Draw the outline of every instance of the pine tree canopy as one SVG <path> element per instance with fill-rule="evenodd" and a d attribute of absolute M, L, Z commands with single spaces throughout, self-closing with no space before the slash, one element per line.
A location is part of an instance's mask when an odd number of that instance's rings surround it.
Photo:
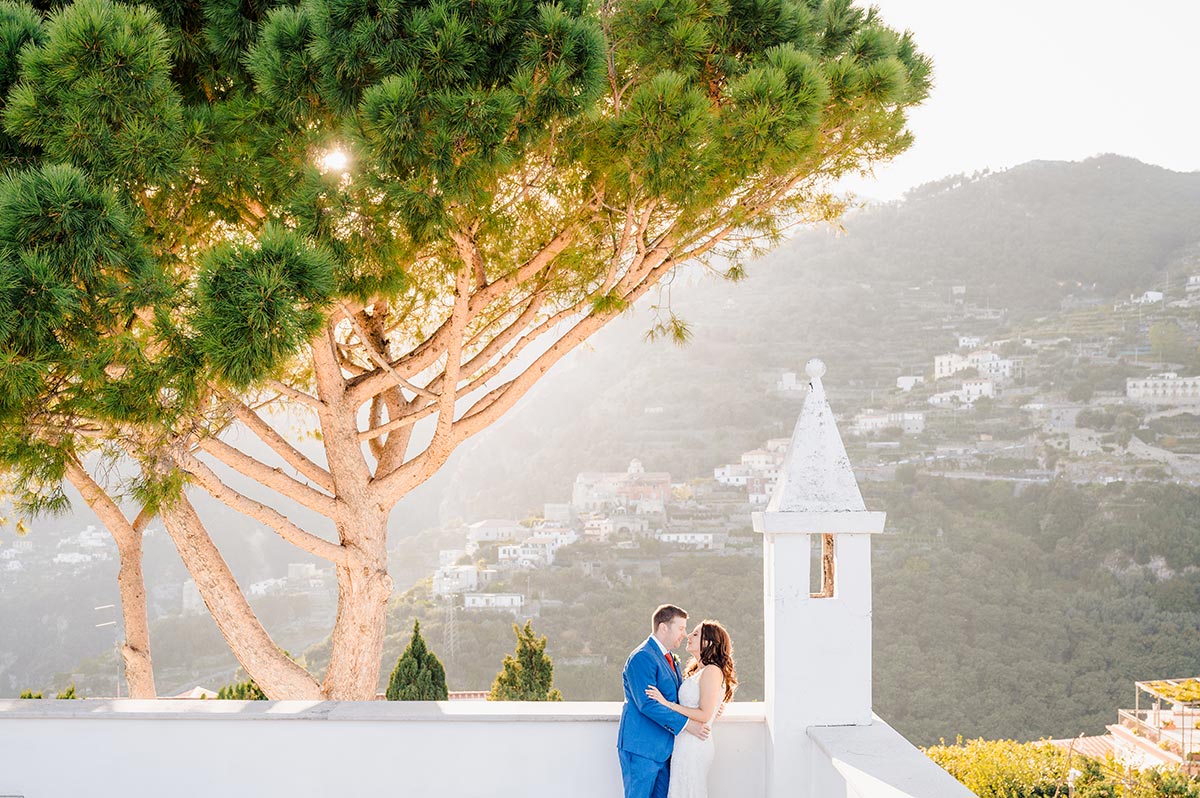
<path fill-rule="evenodd" d="M 410 701 L 447 700 L 448 693 L 444 668 L 437 656 L 429 650 L 420 632 L 420 623 L 415 619 L 411 641 L 398 659 L 390 678 L 386 693 L 387 701 Z"/>
<path fill-rule="evenodd" d="M 0 466 L 25 512 L 62 510 L 64 474 L 97 507 L 109 497 L 137 499 L 139 526 L 160 511 L 189 569 L 215 577 L 195 580 L 244 667 L 269 695 L 371 697 L 378 682 L 387 594 L 387 515 L 407 494 L 432 476 L 462 442 L 502 417 L 559 360 L 687 263 L 736 280 L 745 261 L 797 224 L 835 219 L 845 207 L 832 182 L 890 159 L 910 146 L 905 115 L 929 93 L 932 67 L 912 39 L 848 0 L 630 0 L 624 3 L 521 0 L 237 0 L 127 4 L 103 0 L 0 1 Z M 176 505 L 188 482 L 338 568 L 340 610 L 323 687 L 270 643 L 191 509 Z M 685 341 L 690 332 L 665 301 L 651 308 L 650 334 Z M 275 500 L 298 503 L 332 522 L 335 539 L 298 527 Z M 234 427 L 258 437 L 287 468 L 249 456 L 221 434 Z M 226 481 L 216 463 L 265 488 L 251 498 Z M 300 440 L 320 440 L 323 458 L 302 452 Z M 281 431 L 271 412 L 282 405 L 292 426 Z"/>

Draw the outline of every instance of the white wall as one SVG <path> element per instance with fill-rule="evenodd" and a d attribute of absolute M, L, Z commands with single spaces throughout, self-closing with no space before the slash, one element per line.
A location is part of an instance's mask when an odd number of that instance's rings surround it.
<path fill-rule="evenodd" d="M 83 701 L 0 700 L 0 796 L 16 795 L 28 798 L 310 798 L 388 798 L 417 795 L 432 798 L 619 798 L 622 792 L 615 745 L 620 703 L 383 702 Z M 710 798 L 746 798 L 763 794 L 765 733 L 762 704 L 733 704 L 713 731 L 717 753 L 710 779 Z"/>
<path fill-rule="evenodd" d="M 974 794 L 910 744 L 907 740 L 876 716 L 868 726 L 835 726 L 810 728 L 807 733 L 814 745 L 810 772 L 811 780 L 808 794 L 816 798 L 974 798 Z"/>

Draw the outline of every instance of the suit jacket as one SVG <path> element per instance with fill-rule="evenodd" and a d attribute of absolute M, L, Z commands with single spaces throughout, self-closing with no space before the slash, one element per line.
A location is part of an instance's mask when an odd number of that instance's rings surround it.
<path fill-rule="evenodd" d="M 645 643 L 630 654 L 623 670 L 624 701 L 618 733 L 618 749 L 645 757 L 658 762 L 665 762 L 672 754 L 675 736 L 682 731 L 688 718 L 645 696 L 645 689 L 654 684 L 669 701 L 676 702 L 681 681 L 678 658 L 673 671 L 654 639 L 647 639 Z"/>

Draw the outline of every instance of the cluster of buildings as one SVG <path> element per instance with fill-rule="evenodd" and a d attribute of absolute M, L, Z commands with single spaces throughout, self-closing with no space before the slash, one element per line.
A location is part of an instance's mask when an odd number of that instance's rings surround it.
<path fill-rule="evenodd" d="M 661 472 L 646 472 L 641 462 L 634 458 L 626 472 L 586 472 L 578 474 L 573 487 L 571 505 L 576 512 L 611 511 L 639 514 L 663 513 L 671 497 L 670 473 Z"/>
<path fill-rule="evenodd" d="M 20 572 L 26 570 L 26 564 L 22 558 L 23 554 L 27 558 L 33 551 L 33 541 L 25 539 L 17 539 L 10 544 L 0 549 L 0 570 L 12 573 Z"/>
<path fill-rule="evenodd" d="M 44 548 L 40 551 L 35 550 L 34 540 L 27 538 L 19 538 L 0 548 L 0 572 L 15 573 L 26 571 L 28 566 L 47 559 L 56 567 L 56 572 L 62 572 L 64 565 L 72 574 L 78 574 L 97 563 L 115 560 L 116 545 L 108 531 L 90 525 L 81 531 L 58 541 L 53 550 L 49 551 Z"/>
<path fill-rule="evenodd" d="M 439 551 L 439 565 L 432 578 L 432 593 L 445 600 L 459 602 L 464 610 L 504 610 L 521 616 L 531 604 L 525 594 L 488 592 L 485 588 L 501 575 L 517 570 L 553 567 L 562 548 L 584 540 L 609 545 L 618 550 L 636 548 L 638 538 L 648 538 L 694 550 L 716 550 L 723 547 L 727 532 L 722 514 L 697 512 L 697 502 L 677 503 L 669 472 L 647 472 L 641 462 L 635 458 L 624 472 L 581 472 L 575 479 L 570 503 L 545 503 L 541 518 L 526 520 L 484 519 L 463 527 L 463 547 Z M 745 486 L 752 480 L 754 489 L 765 492 L 773 487 L 787 439 L 771 442 L 776 450 L 747 453 L 743 458 L 742 475 L 722 484 Z"/>
<path fill-rule="evenodd" d="M 969 350 L 966 354 L 955 352 L 938 355 L 934 358 L 934 380 L 947 379 L 965 371 L 974 370 L 977 376 L 963 381 L 958 389 L 936 393 L 927 399 L 932 406 L 944 406 L 963 404 L 969 405 L 982 398 L 995 398 L 998 383 L 1011 380 L 1020 374 L 1021 361 L 1010 358 L 1005 358 L 990 349 L 979 349 L 983 342 L 980 337 L 963 335 L 958 338 L 959 348 Z M 897 386 L 904 390 L 910 390 L 912 386 L 903 387 L 898 379 Z"/>
<path fill-rule="evenodd" d="M 1013 379 L 1017 361 L 1002 357 L 990 349 L 973 350 L 967 354 L 951 353 L 935 356 L 934 361 L 934 379 L 944 379 L 966 370 L 975 369 L 981 377 L 996 379 Z M 977 337 L 967 340 L 978 341 Z"/>
<path fill-rule="evenodd" d="M 775 438 L 767 441 L 764 447 L 746 452 L 741 455 L 739 462 L 719 466 L 714 469 L 714 480 L 720 485 L 728 487 L 745 488 L 748 502 L 753 505 L 761 505 L 766 504 L 778 481 L 784 458 L 790 438 Z"/>
<path fill-rule="evenodd" d="M 249 598 L 257 598 L 269 596 L 289 596 L 306 595 L 326 609 L 332 608 L 335 580 L 333 568 L 319 568 L 315 563 L 288 563 L 286 577 L 270 578 L 254 582 L 247 586 L 246 592 Z M 207 610 L 194 580 L 188 579 L 178 588 L 180 599 L 180 614 L 185 616 L 205 614 Z"/>

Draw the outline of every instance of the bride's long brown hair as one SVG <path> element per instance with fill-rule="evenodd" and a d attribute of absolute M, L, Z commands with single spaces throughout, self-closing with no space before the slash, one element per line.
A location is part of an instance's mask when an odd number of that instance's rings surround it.
<path fill-rule="evenodd" d="M 730 637 L 725 629 L 719 622 L 707 619 L 701 622 L 700 643 L 700 656 L 690 661 L 685 671 L 685 676 L 690 676 L 702 667 L 711 664 L 715 665 L 721 669 L 724 679 L 725 693 L 724 702 L 730 701 L 738 684 L 733 656 L 733 649 Z"/>

